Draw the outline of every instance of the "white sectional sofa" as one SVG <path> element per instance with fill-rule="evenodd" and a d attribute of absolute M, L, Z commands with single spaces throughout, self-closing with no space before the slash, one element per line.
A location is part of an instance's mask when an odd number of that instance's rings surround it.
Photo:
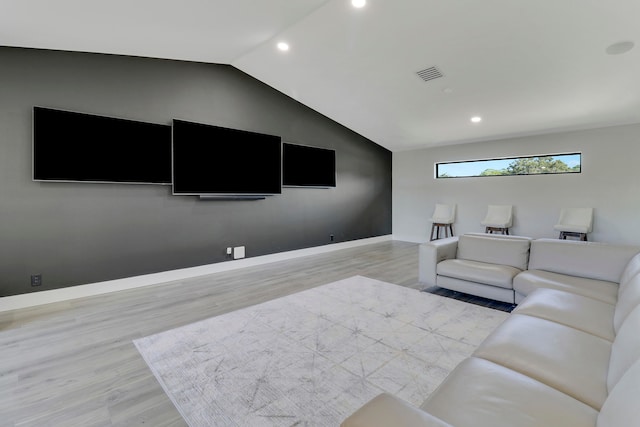
<path fill-rule="evenodd" d="M 490 334 L 471 356 L 459 364 L 419 408 L 387 394 L 382 394 L 365 405 L 343 422 L 342 427 L 414 426 L 451 427 L 553 427 L 623 427 L 640 426 L 640 268 L 639 248 L 595 243 L 540 239 L 531 241 L 531 258 L 527 268 L 513 277 L 514 291 L 521 301 L 506 321 Z"/>
<path fill-rule="evenodd" d="M 562 289 L 571 289 L 575 292 L 601 299 L 608 302 L 615 302 L 621 272 L 632 257 L 640 251 L 638 247 L 589 242 L 581 242 L 552 239 L 533 239 L 526 237 L 472 233 L 422 244 L 419 249 L 419 281 L 426 286 L 435 286 L 505 302 L 518 304 L 528 294 L 540 287 Z"/>

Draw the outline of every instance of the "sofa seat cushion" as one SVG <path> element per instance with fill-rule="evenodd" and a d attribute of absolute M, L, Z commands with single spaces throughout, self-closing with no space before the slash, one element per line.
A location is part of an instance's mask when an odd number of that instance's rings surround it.
<path fill-rule="evenodd" d="M 607 383 L 607 375 L 612 342 L 567 326 L 544 319 L 520 314 L 511 314 L 511 316 L 490 334 L 476 350 L 474 356 L 483 358 L 499 364 L 533 378 L 577 399 L 599 411 L 608 394 Z"/>
<path fill-rule="evenodd" d="M 470 357 L 459 364 L 438 388 L 421 406 L 426 411 L 456 427 L 494 427 L 498 426 L 521 427 L 546 426 L 595 426 L 598 413 L 591 407 L 532 378 L 485 359 Z"/>
<path fill-rule="evenodd" d="M 539 288 L 549 288 L 562 290 L 593 298 L 611 304 L 615 304 L 617 300 L 618 284 L 613 282 L 579 277 L 539 270 L 527 270 L 517 275 L 513 281 L 513 286 L 516 292 L 526 296 L 530 294 L 535 290 Z"/>
<path fill-rule="evenodd" d="M 386 393 L 382 393 L 371 400 L 359 409 L 353 414 L 340 424 L 341 427 L 382 427 L 395 426 L 418 427 L 452 427 L 447 423 L 420 409 L 396 397 Z"/>
<path fill-rule="evenodd" d="M 615 338 L 613 318 L 616 306 L 602 301 L 573 293 L 554 289 L 540 288 L 531 293 L 512 313 L 533 316 L 553 321 L 597 336 L 612 342 Z"/>
<path fill-rule="evenodd" d="M 510 289 L 512 289 L 513 278 L 522 271 L 512 266 L 494 264 L 460 259 L 448 259 L 437 264 L 437 274 L 457 279 L 475 282 Z"/>

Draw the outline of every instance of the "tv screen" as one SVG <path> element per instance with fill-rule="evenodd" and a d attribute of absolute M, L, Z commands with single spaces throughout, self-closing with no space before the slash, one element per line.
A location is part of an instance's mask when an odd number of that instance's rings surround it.
<path fill-rule="evenodd" d="M 282 146 L 280 137 L 276 136 L 174 119 L 173 124 L 173 194 L 180 195 L 268 195 L 281 193 Z"/>
<path fill-rule="evenodd" d="M 295 187 L 315 187 L 324 188 L 336 186 L 336 173 L 335 150 L 306 146 L 285 143 L 283 146 L 283 185 Z"/>
<path fill-rule="evenodd" d="M 38 107 L 33 108 L 33 179 L 37 181 L 90 182 L 164 184 L 171 184 L 171 129 L 169 125 L 155 124 L 110 117 Z"/>

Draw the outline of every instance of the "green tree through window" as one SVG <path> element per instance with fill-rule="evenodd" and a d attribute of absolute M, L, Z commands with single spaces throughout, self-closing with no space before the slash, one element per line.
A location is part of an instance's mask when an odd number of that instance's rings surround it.
<path fill-rule="evenodd" d="M 552 173 L 562 173 L 571 172 L 571 168 L 561 160 L 557 160 L 550 156 L 542 156 L 544 157 L 523 158 L 517 159 L 510 163 L 506 170 L 506 175 L 520 175 Z"/>
<path fill-rule="evenodd" d="M 436 178 L 452 178 L 465 177 L 488 176 L 530 175 L 549 174 L 581 173 L 581 153 L 571 153 L 569 154 L 557 154 L 499 159 L 481 160 L 476 160 L 457 162 L 448 162 L 436 163 Z"/>

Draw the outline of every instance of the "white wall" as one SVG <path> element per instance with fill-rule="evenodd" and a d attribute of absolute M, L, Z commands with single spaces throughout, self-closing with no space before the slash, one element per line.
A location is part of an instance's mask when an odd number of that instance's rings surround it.
<path fill-rule="evenodd" d="M 428 221 L 436 203 L 456 203 L 458 211 L 454 229 L 456 235 L 467 232 L 483 231 L 480 221 L 484 218 L 488 204 L 512 204 L 514 208 L 514 224 L 510 233 L 535 237 L 558 237 L 553 228 L 557 221 L 561 207 L 594 207 L 594 231 L 589 236 L 589 240 L 640 245 L 640 125 L 629 125 L 582 131 L 568 132 L 469 144 L 455 145 L 393 153 L 393 239 L 417 242 L 427 241 L 431 225 Z M 440 179 L 434 179 L 434 162 L 546 154 L 562 152 L 582 152 L 582 173 L 576 174 Z"/>

